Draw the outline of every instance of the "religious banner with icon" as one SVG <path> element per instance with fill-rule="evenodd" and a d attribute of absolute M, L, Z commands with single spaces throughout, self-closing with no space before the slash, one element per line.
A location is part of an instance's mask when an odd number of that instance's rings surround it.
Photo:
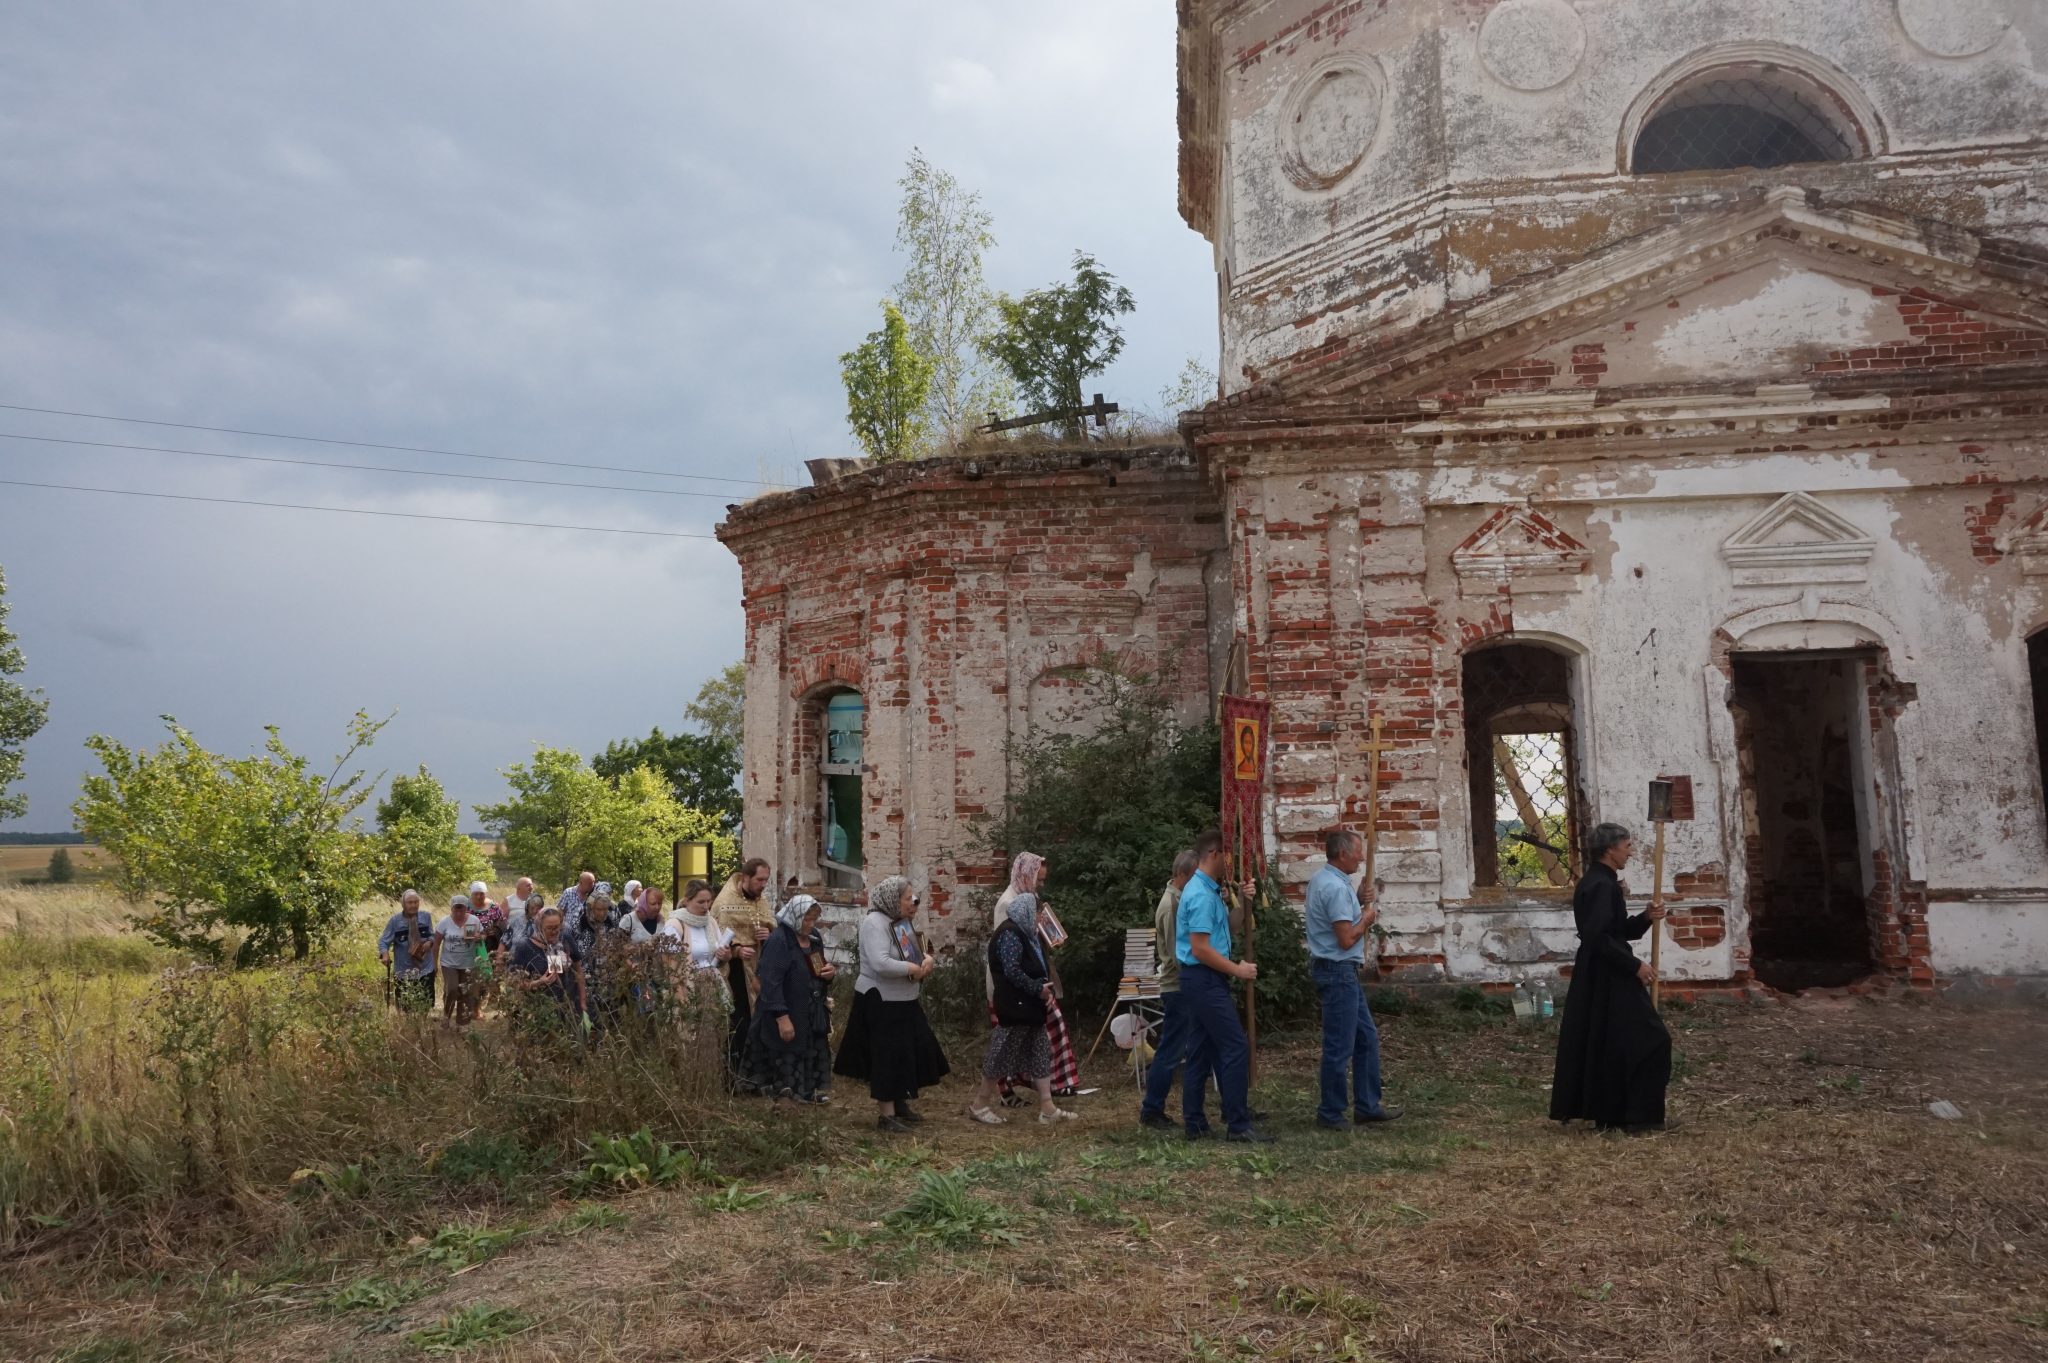
<path fill-rule="evenodd" d="M 1224 743 L 1222 761 L 1222 828 L 1234 875 L 1256 875 L 1262 863 L 1263 798 L 1266 780 L 1269 701 L 1226 695 L 1221 698 L 1220 712 Z"/>

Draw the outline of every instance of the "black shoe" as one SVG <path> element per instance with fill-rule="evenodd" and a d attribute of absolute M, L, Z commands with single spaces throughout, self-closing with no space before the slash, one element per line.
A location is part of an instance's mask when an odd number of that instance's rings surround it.
<path fill-rule="evenodd" d="M 1658 1122 L 1656 1123 L 1632 1124 L 1623 1128 L 1628 1136 L 1649 1136 L 1662 1134 L 1673 1128 L 1676 1123 Z"/>
<path fill-rule="evenodd" d="M 913 1111 L 907 1102 L 899 1101 L 895 1105 L 897 1118 L 906 1123 L 911 1124 L 922 1123 L 925 1119 L 923 1115 Z"/>
<path fill-rule="evenodd" d="M 1050 1091 L 1053 1098 L 1072 1098 L 1077 1096 L 1077 1089 L 1071 1086 L 1060 1088 L 1055 1088 Z"/>
<path fill-rule="evenodd" d="M 1208 1139 L 1213 1135 L 1212 1129 L 1206 1126 L 1199 1128 L 1188 1128 L 1184 1130 L 1184 1138 L 1190 1142 Z"/>
<path fill-rule="evenodd" d="M 1402 1117 L 1405 1110 L 1398 1108 L 1383 1108 L 1376 1112 L 1354 1111 L 1353 1120 L 1359 1124 L 1374 1124 L 1394 1121 Z"/>
<path fill-rule="evenodd" d="M 1353 1123 L 1343 1118 L 1332 1120 L 1318 1116 L 1315 1123 L 1323 1129 L 1335 1132 L 1348 1132 L 1353 1130 Z"/>
<path fill-rule="evenodd" d="M 1248 1128 L 1242 1132 L 1227 1132 L 1223 1140 L 1233 1143 L 1266 1144 L 1275 1143 L 1276 1139 L 1273 1135 L 1254 1128 Z"/>
<path fill-rule="evenodd" d="M 1148 1112 L 1141 1110 L 1139 1121 L 1141 1127 L 1157 1130 L 1171 1131 L 1177 1129 L 1178 1124 L 1173 1121 L 1162 1112 L 1158 1113 Z"/>
<path fill-rule="evenodd" d="M 896 1116 L 891 1115 L 878 1117 L 877 1129 L 885 1133 L 898 1134 L 904 1134 L 910 1132 L 910 1126 Z"/>

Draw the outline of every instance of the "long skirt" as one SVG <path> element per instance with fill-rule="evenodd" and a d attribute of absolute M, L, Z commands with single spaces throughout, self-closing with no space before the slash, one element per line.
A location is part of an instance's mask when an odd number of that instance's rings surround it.
<path fill-rule="evenodd" d="M 867 1081 L 871 1097 L 880 1103 L 915 1099 L 921 1089 L 937 1085 L 951 1070 L 918 999 L 886 1002 L 875 989 L 856 993 L 834 1066 L 834 1074 Z"/>
<path fill-rule="evenodd" d="M 998 1023 L 991 1037 L 983 1065 L 983 1077 L 1031 1087 L 1036 1081 L 1047 1078 L 1053 1071 L 1050 1036 L 1044 1026 L 1030 1025 L 1005 1026 Z"/>
<path fill-rule="evenodd" d="M 829 1093 L 831 1057 L 829 1042 L 830 1017 L 821 991 L 815 988 L 789 1015 L 794 1025 L 794 1040 L 782 1041 L 775 1016 L 757 1007 L 750 1022 L 744 1062 L 739 1075 L 739 1088 L 772 1097 L 814 1102 Z"/>
<path fill-rule="evenodd" d="M 1049 1046 L 1051 1087 L 1056 1094 L 1070 1093 L 1079 1084 L 1079 1063 L 1073 1048 L 1064 1015 L 1056 1001 L 1047 1004 L 1047 1018 L 1043 1028 Z M 1010 1098 L 1014 1087 L 1030 1088 L 1037 1077 L 1020 1070 L 988 1075 L 999 1080 L 999 1090 L 1005 1098 Z M 989 1009 L 992 1027 L 1001 1028 L 992 1002 Z"/>

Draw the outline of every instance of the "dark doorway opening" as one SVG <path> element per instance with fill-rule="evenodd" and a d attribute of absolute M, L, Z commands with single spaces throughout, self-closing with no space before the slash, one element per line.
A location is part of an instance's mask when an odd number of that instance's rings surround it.
<path fill-rule="evenodd" d="M 1540 643 L 1511 641 L 1474 649 L 1462 659 L 1467 772 L 1470 785 L 1475 886 L 1527 890 L 1566 890 L 1576 881 L 1580 840 L 1571 657 Z"/>
<path fill-rule="evenodd" d="M 1734 708 L 1741 755 L 1752 969 L 1759 981 L 1783 991 L 1845 985 L 1872 972 L 1868 885 L 1868 759 L 1864 658 L 1856 654 L 1739 656 L 1734 661 Z"/>
<path fill-rule="evenodd" d="M 2028 638 L 2027 645 L 2039 770 L 2044 790 L 2044 799 L 2048 799 L 2048 629 L 2042 629 Z"/>

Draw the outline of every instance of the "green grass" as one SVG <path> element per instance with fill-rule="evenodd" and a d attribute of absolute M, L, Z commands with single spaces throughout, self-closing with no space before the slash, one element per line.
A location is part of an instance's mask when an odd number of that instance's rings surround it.
<path fill-rule="evenodd" d="M 339 1313 L 358 1311 L 392 1312 L 436 1290 L 431 1283 L 417 1279 L 394 1280 L 376 1276 L 356 1279 L 330 1295 L 323 1304 L 328 1311 Z"/>
<path fill-rule="evenodd" d="M 410 1333 L 406 1339 L 422 1350 L 431 1353 L 454 1352 L 479 1345 L 508 1339 L 533 1327 L 536 1322 L 532 1318 L 512 1309 L 493 1306 L 486 1302 L 479 1302 L 443 1317 L 435 1325 Z"/>
<path fill-rule="evenodd" d="M 906 1204 L 884 1218 L 892 1229 L 915 1240 L 928 1240 L 948 1248 L 964 1248 L 985 1245 L 1016 1245 L 1022 1238 L 1014 1228 L 1015 1218 L 1004 1208 L 971 1192 L 966 1178 L 960 1172 L 944 1173 L 929 1170 L 920 1175 L 916 1190 Z"/>

